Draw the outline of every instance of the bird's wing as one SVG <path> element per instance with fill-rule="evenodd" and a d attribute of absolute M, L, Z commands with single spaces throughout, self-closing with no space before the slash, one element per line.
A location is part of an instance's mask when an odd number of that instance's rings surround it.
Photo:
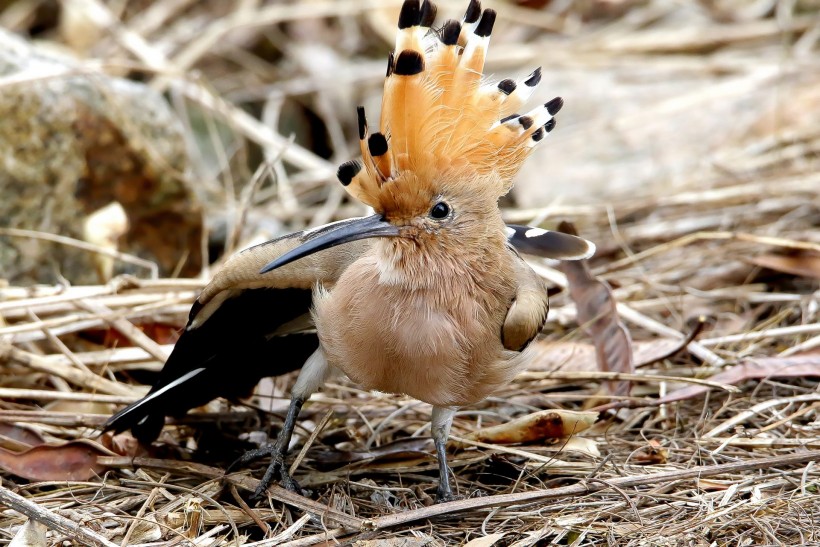
<path fill-rule="evenodd" d="M 520 257 L 516 257 L 516 295 L 505 319 L 502 329 L 502 344 L 507 349 L 517 351 L 525 349 L 541 330 L 545 322 L 549 308 L 547 290 L 542 280 Z M 514 225 L 507 225 L 508 244 L 516 252 L 546 258 L 561 260 L 576 260 L 588 258 L 595 253 L 595 244 L 577 236 L 528 226 Z"/>
<path fill-rule="evenodd" d="M 371 243 L 365 239 L 318 252 L 267 274 L 258 273 L 265 264 L 315 237 L 343 225 L 347 220 L 310 230 L 291 234 L 245 250 L 231 257 L 198 297 L 191 309 L 188 323 L 148 395 L 120 411 L 106 422 L 104 429 L 118 432 L 131 429 L 135 437 L 148 443 L 158 436 L 167 415 L 180 415 L 217 397 L 237 398 L 248 395 L 261 378 L 287 373 L 300 367 L 319 344 L 310 316 L 312 289 L 316 284 L 332 286 L 347 266 L 362 254 Z"/>
<path fill-rule="evenodd" d="M 523 351 L 541 330 L 545 322 L 549 308 L 547 290 L 542 280 L 521 258 L 517 256 L 515 277 L 516 287 L 516 295 L 507 313 L 501 332 L 502 344 L 506 349 L 514 351 Z"/>
<path fill-rule="evenodd" d="M 522 253 L 540 257 L 561 260 L 577 260 L 591 257 L 595 251 L 595 245 L 589 241 L 574 235 L 527 226 L 509 224 L 506 229 L 509 244 L 517 251 Z"/>

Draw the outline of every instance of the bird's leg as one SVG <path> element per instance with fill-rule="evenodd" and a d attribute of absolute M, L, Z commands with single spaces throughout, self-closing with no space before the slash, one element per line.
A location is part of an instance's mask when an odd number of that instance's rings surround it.
<path fill-rule="evenodd" d="M 433 406 L 431 422 L 431 430 L 436 450 L 439 466 L 439 481 L 436 499 L 437 503 L 449 501 L 456 499 L 452 492 L 450 481 L 450 471 L 447 463 L 446 444 L 456 409 L 452 407 L 443 407 Z"/>
<path fill-rule="evenodd" d="M 282 427 L 275 442 L 250 451 L 246 453 L 232 465 L 243 464 L 264 456 L 271 456 L 271 461 L 254 493 L 254 498 L 260 498 L 264 494 L 274 477 L 278 473 L 282 486 L 295 493 L 301 493 L 300 485 L 291 477 L 285 462 L 285 458 L 295 426 L 296 420 L 305 400 L 323 384 L 331 372 L 323 353 L 319 347 L 305 363 L 293 388 L 290 404 Z"/>
<path fill-rule="evenodd" d="M 300 487 L 290 475 L 285 464 L 285 459 L 297 418 L 304 402 L 303 398 L 295 396 L 291 399 L 283 426 L 279 433 L 275 442 L 245 453 L 236 463 L 245 464 L 251 461 L 266 456 L 271 456 L 271 462 L 259 483 L 253 495 L 254 499 L 262 497 L 272 481 L 275 474 L 279 473 L 282 486 L 295 493 L 301 493 Z"/>

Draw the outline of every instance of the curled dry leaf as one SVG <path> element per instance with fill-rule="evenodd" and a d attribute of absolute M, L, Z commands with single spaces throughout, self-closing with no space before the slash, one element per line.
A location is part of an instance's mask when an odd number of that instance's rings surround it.
<path fill-rule="evenodd" d="M 631 373 L 635 370 L 632 351 L 631 337 L 627 328 L 620 320 L 616 308 L 616 302 L 609 285 L 592 275 L 586 260 L 560 262 L 559 268 L 567 277 L 569 293 L 577 309 L 578 322 L 592 339 L 596 349 L 596 357 L 600 371 Z M 605 384 L 610 394 L 618 396 L 628 396 L 632 384 L 627 381 L 612 381 Z M 577 236 L 575 228 L 570 222 L 562 222 L 559 226 L 559 230 Z"/>
<path fill-rule="evenodd" d="M 25 479 L 40 481 L 82 481 L 87 480 L 103 472 L 106 468 L 97 462 L 97 457 L 115 455 L 96 443 L 86 440 L 77 440 L 58 445 L 39 445 L 22 452 L 14 452 L 4 449 L 0 449 L 0 469 Z"/>
<path fill-rule="evenodd" d="M 115 435 L 109 432 L 100 436 L 98 440 L 105 448 L 119 455 L 133 458 L 145 455 L 147 451 L 146 447 L 140 445 L 139 441 L 128 432 Z"/>
<path fill-rule="evenodd" d="M 521 417 L 499 425 L 479 430 L 466 435 L 465 438 L 482 442 L 500 444 L 528 443 L 540 440 L 566 437 L 587 429 L 594 424 L 598 417 L 597 411 L 544 410 Z"/>

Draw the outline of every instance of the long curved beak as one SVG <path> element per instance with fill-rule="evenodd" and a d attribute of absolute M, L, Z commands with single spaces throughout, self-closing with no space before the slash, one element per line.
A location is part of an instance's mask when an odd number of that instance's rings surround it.
<path fill-rule="evenodd" d="M 370 216 L 343 223 L 338 227 L 328 231 L 320 230 L 312 238 L 310 233 L 306 234 L 308 238 L 304 243 L 272 261 L 260 270 L 260 274 L 266 273 L 311 254 L 342 244 L 371 237 L 396 237 L 400 235 L 399 229 L 385 220 L 380 214 Z"/>

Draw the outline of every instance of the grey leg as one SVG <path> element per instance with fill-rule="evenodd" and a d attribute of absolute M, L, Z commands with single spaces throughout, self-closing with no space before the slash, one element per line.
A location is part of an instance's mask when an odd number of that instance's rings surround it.
<path fill-rule="evenodd" d="M 431 431 L 435 446 L 439 465 L 439 481 L 437 492 L 436 501 L 441 502 L 450 501 L 457 498 L 453 495 L 450 483 L 450 472 L 447 462 L 446 445 L 456 408 L 450 407 L 443 407 L 433 406 Z"/>
<path fill-rule="evenodd" d="M 240 464 L 244 464 L 264 456 L 271 456 L 271 462 L 254 493 L 254 498 L 261 498 L 273 480 L 274 476 L 278 473 L 282 486 L 295 493 L 301 493 L 301 489 L 296 481 L 290 475 L 285 462 L 285 458 L 292 436 L 297 418 L 305 401 L 321 386 L 332 371 L 319 347 L 311 356 L 304 365 L 294 386 L 290 403 L 283 426 L 274 443 L 263 446 L 258 449 L 249 451 L 230 466 L 232 468 Z"/>
<path fill-rule="evenodd" d="M 253 495 L 254 499 L 262 497 L 273 480 L 275 473 L 279 473 L 282 486 L 295 493 L 301 493 L 300 487 L 290 475 L 285 464 L 285 458 L 298 415 L 302 407 L 304 400 L 297 397 L 292 397 L 283 426 L 280 431 L 275 442 L 247 452 L 229 467 L 232 468 L 239 465 L 244 465 L 261 457 L 270 456 L 271 461 Z"/>

